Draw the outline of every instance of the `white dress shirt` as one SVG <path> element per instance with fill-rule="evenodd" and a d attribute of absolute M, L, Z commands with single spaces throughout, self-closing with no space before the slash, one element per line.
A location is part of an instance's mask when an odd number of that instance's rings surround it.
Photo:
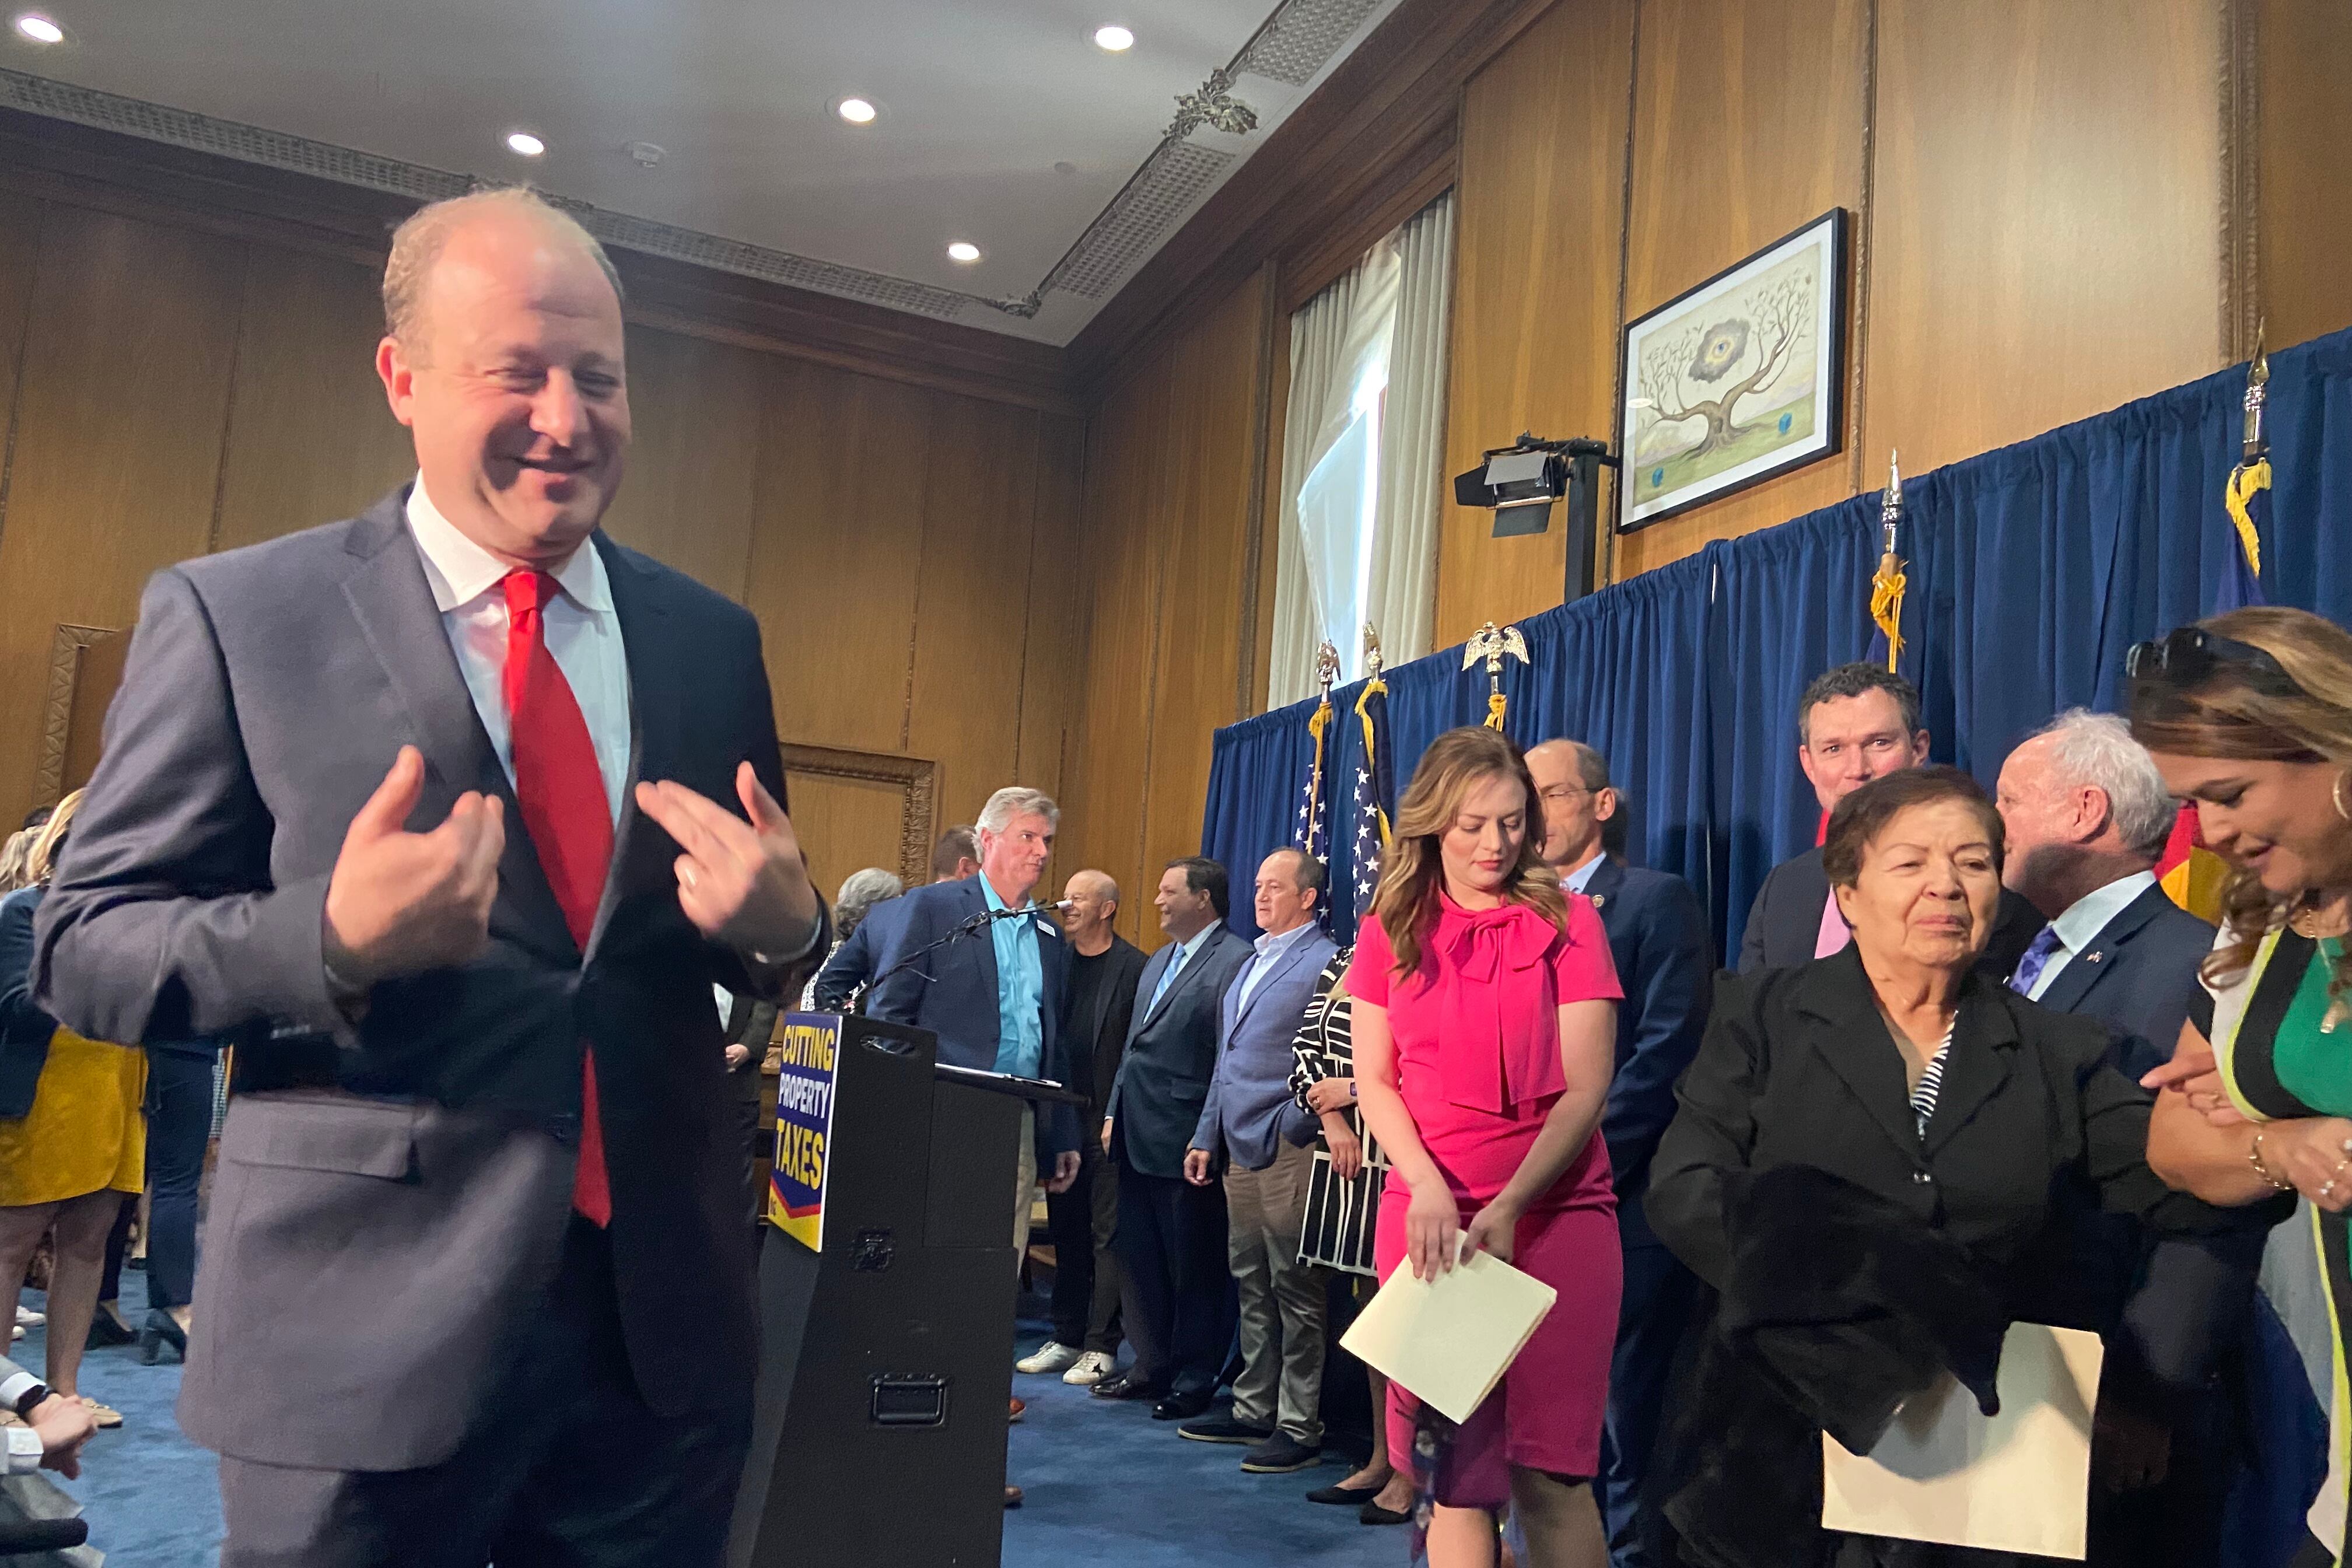
<path fill-rule="evenodd" d="M 405 515 L 445 628 L 477 711 L 510 784 L 514 776 L 511 741 L 502 684 L 509 631 L 502 581 L 511 568 L 459 531 L 429 500 L 420 474 L 410 493 Z M 562 591 L 542 613 L 547 644 L 580 706 L 596 755 L 610 808 L 617 825 L 629 779 L 632 742 L 629 677 L 622 632 L 602 559 L 593 544 L 585 542 L 551 574 Z"/>
<path fill-rule="evenodd" d="M 1278 934 L 1261 934 L 1255 942 L 1255 954 L 1243 973 L 1236 1004 L 1236 1016 L 1247 1005 L 1254 993 L 1275 968 L 1284 954 L 1319 930 L 1318 922 L 1311 919 L 1291 931 Z"/>
<path fill-rule="evenodd" d="M 2030 1000 L 2040 1000 L 2073 956 L 2087 948 L 2110 921 L 2157 881 L 2152 870 L 2124 877 L 2080 898 L 2051 924 L 2059 942 L 2028 994 Z"/>

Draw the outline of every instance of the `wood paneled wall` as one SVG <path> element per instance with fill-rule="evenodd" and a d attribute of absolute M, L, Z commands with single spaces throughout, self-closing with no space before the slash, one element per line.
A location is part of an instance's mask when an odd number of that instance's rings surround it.
<path fill-rule="evenodd" d="M 1231 292 L 1111 390 L 1090 419 L 1080 571 L 1091 609 L 1077 672 L 1076 748 L 1066 774 L 1060 864 L 1109 871 L 1124 893 L 1119 929 L 1149 949 L 1160 941 L 1150 897 L 1166 860 L 1198 851 L 1213 728 L 1246 715 L 1246 634 L 1273 587 L 1261 546 L 1272 311 L 1271 279 L 1263 271 Z M 1239 886 L 1254 876 L 1254 868 L 1229 868 Z"/>
<path fill-rule="evenodd" d="M 2327 0 L 2022 0 L 1995 7 L 1899 0 L 1563 0 L 1467 84 L 1459 142 L 1459 260 L 1447 450 L 1463 465 L 1529 426 L 1547 436 L 1612 436 L 1622 326 L 1834 205 L 1853 213 L 1843 453 L 1603 545 L 1616 579 L 1880 485 L 1892 448 L 1916 474 L 2206 374 L 2242 355 L 2265 312 L 2274 347 L 2352 322 L 2339 261 L 2352 244 L 2352 111 L 2339 84 L 2352 65 L 2352 9 Z M 1493 541 L 1482 518 L 1453 515 L 1441 545 L 1438 640 L 1557 604 L 1564 539 Z M 1590 276 L 1622 281 L 1620 308 L 1597 315 Z M 1592 193 L 1622 189 L 1622 223 L 1608 222 Z M 1630 103 L 1630 136 L 1604 110 L 1612 91 Z"/>
<path fill-rule="evenodd" d="M 938 824 L 971 819 L 990 790 L 1011 782 L 1059 789 L 1068 748 L 1080 598 L 1074 585 L 1084 426 L 1069 415 L 632 322 L 629 369 L 637 438 L 611 532 L 749 605 L 761 618 L 782 736 L 797 745 L 928 761 Z M 226 221 L 196 223 L 0 190 L 0 422 L 10 455 L 0 490 L 0 824 L 12 823 L 35 799 L 58 625 L 117 629 L 131 623 L 147 575 L 173 562 L 352 514 L 414 470 L 404 431 L 390 418 L 371 365 L 381 321 L 373 270 L 361 260 L 271 242 Z M 794 773 L 794 815 L 826 889 L 862 865 L 900 866 L 908 784 L 821 770 Z"/>

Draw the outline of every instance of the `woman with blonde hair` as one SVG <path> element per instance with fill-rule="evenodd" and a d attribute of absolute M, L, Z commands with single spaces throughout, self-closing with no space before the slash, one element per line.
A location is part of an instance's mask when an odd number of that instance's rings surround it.
<path fill-rule="evenodd" d="M 2347 1490 L 2352 1489 L 2352 1408 L 2347 1408 L 2345 1324 L 2352 1320 L 2345 1212 L 2352 1201 L 2352 635 L 2316 616 L 2283 607 L 2231 611 L 2131 650 L 2133 735 L 2152 752 L 2173 795 L 2196 804 L 2203 841 L 2232 866 L 2223 888 L 2223 928 L 2203 973 L 2211 1008 L 2184 1026 L 2172 1062 L 2143 1081 L 2160 1091 L 2147 1145 L 2149 1163 L 2168 1183 L 2216 1205 L 2245 1206 L 2294 1193 L 2310 1201 L 2307 1239 L 2335 1327 L 2328 1477 L 2307 1514 L 2308 1537 L 2294 1568 L 2339 1563 L 2345 1557 Z"/>
<path fill-rule="evenodd" d="M 98 1300 L 109 1233 L 125 1199 L 141 1192 L 144 1180 L 146 1055 L 139 1048 L 87 1039 L 59 1026 L 35 1005 L 30 993 L 34 917 L 71 827 L 81 795 L 79 790 L 62 800 L 33 845 L 26 866 L 31 885 L 0 900 L 0 1275 L 12 1310 L 37 1244 L 54 1226 L 57 1243 L 48 1299 L 46 1383 L 56 1394 L 79 1398 L 78 1373 Z M 101 1426 L 121 1426 L 120 1413 L 86 1400 Z"/>
<path fill-rule="evenodd" d="M 1377 1222 L 1376 1259 L 1383 1279 L 1405 1264 L 1423 1279 L 1451 1269 L 1466 1251 L 1486 1251 L 1556 1288 L 1559 1298 L 1497 1387 L 1457 1430 L 1391 1384 L 1388 1407 L 1389 1449 L 1417 1484 L 1416 1541 L 1437 1568 L 1489 1568 L 1497 1561 L 1497 1521 L 1507 1509 L 1517 1514 L 1534 1568 L 1602 1568 L 1608 1553 L 1590 1482 L 1595 1472 L 1622 1273 L 1609 1163 L 1598 1128 L 1613 1065 L 1618 982 L 1602 925 L 1588 900 L 1566 894 L 1539 857 L 1536 791 L 1518 748 L 1497 731 L 1461 728 L 1439 737 L 1423 755 L 1397 810 L 1394 837 L 1349 972 L 1355 1078 L 1363 1121 L 1391 1164 Z"/>

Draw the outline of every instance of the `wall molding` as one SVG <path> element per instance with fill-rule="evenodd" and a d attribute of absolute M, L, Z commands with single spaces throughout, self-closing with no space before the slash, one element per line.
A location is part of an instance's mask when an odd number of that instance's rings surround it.
<path fill-rule="evenodd" d="M 2259 256 L 2260 179 L 2260 26 L 2258 0 L 2220 0 L 2221 54 L 2220 73 L 2221 249 L 2220 356 L 2224 366 L 2252 356 L 2263 317 Z"/>
<path fill-rule="evenodd" d="M 58 624 L 54 628 L 49 658 L 49 678 L 44 703 L 35 790 L 35 805 L 53 805 L 63 796 L 69 747 L 83 668 L 90 648 L 124 636 L 123 629 Z"/>
<path fill-rule="evenodd" d="M 921 886 L 930 881 L 929 862 L 935 835 L 938 764 L 935 761 L 896 754 L 786 743 L 781 747 L 785 773 L 897 785 L 902 795 L 898 874 L 908 887 Z"/>

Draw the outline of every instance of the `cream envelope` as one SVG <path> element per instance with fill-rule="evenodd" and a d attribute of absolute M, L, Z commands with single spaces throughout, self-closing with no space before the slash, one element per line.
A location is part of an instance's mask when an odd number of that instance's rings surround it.
<path fill-rule="evenodd" d="M 1824 1435 L 1824 1527 L 1851 1532 L 2075 1560 L 2084 1558 L 2090 1440 L 2104 1347 L 2096 1334 L 2020 1322 L 2007 1331 L 1998 1377 L 2000 1414 L 1988 1419 L 1956 1378 L 1909 1402 L 1868 1457 L 1857 1458 Z"/>
<path fill-rule="evenodd" d="M 1342 1347 L 1455 1422 L 1465 1421 L 1491 1391 L 1552 1307 L 1558 1291 L 1483 1251 L 1433 1281 L 1419 1280 L 1402 1264 L 1343 1336 Z"/>

